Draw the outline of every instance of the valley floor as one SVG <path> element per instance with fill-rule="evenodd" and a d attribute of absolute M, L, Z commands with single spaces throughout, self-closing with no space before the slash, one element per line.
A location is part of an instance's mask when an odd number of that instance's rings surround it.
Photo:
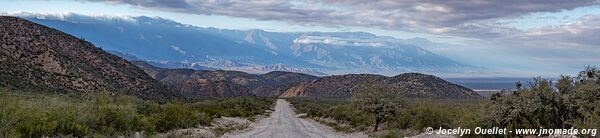
<path fill-rule="evenodd" d="M 270 117 L 262 119 L 256 123 L 251 125 L 250 130 L 242 133 L 234 134 L 227 134 L 222 137 L 229 138 L 295 138 L 306 137 L 317 138 L 358 137 L 368 137 L 363 134 L 344 134 L 335 132 L 334 130 L 313 120 L 304 119 L 297 117 L 293 110 L 288 102 L 282 99 L 278 99 L 275 107 L 275 111 L 271 113 Z"/>

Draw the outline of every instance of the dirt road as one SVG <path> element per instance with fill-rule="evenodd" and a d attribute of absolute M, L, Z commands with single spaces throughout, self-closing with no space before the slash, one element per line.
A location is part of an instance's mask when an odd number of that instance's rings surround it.
<path fill-rule="evenodd" d="M 306 119 L 298 118 L 286 100 L 278 99 L 275 107 L 275 111 L 271 113 L 270 117 L 265 118 L 254 124 L 252 124 L 250 130 L 246 132 L 237 134 L 227 134 L 222 137 L 229 138 L 336 138 L 341 137 L 345 138 L 350 137 L 367 137 L 366 135 L 358 134 L 342 134 L 336 132 L 330 128 L 315 121 Z"/>

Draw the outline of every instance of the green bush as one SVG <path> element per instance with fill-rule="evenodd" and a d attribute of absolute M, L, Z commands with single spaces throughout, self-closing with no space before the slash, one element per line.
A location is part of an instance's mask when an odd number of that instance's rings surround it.
<path fill-rule="evenodd" d="M 592 110 L 584 115 L 580 122 L 576 123 L 576 126 L 578 126 L 578 128 L 600 128 L 600 103 L 599 103 L 595 105 L 596 107 Z"/>
<path fill-rule="evenodd" d="M 427 103 L 415 105 L 404 112 L 397 117 L 404 119 L 398 122 L 408 122 L 405 126 L 401 126 L 401 128 L 411 128 L 417 130 L 421 130 L 427 127 L 439 128 L 440 127 L 445 128 L 449 128 L 451 124 L 451 120 L 452 114 L 451 116 L 450 110 L 439 108 L 441 107 Z"/>
<path fill-rule="evenodd" d="M 136 131 L 151 135 L 157 132 L 166 132 L 174 129 L 195 127 L 199 125 L 209 126 L 214 118 L 222 116 L 241 117 L 250 117 L 258 114 L 262 114 L 273 106 L 274 99 L 245 98 L 212 99 L 186 103 L 182 102 L 172 102 L 161 104 L 151 101 L 146 101 L 130 96 L 112 94 L 108 92 L 100 92 L 85 96 L 89 98 L 83 98 L 52 94 L 43 94 L 9 90 L 0 87 L 0 137 L 23 137 L 64 136 L 83 137 L 88 136 L 99 137 L 132 136 Z"/>
<path fill-rule="evenodd" d="M 56 132 L 60 134 L 66 134 L 75 136 L 79 137 L 84 136 L 90 132 L 90 129 L 79 116 L 79 111 L 74 108 L 60 108 L 59 111 L 61 112 L 52 112 L 50 113 L 51 117 L 53 120 L 57 120 L 58 124 L 58 127 L 56 128 Z"/>
<path fill-rule="evenodd" d="M 144 130 L 144 129 L 148 124 L 141 118 L 143 118 L 137 111 L 135 105 L 139 103 L 139 101 L 132 97 L 126 96 L 119 96 L 115 97 L 111 96 L 108 92 L 100 92 L 93 97 L 91 104 L 86 104 L 85 111 L 84 113 L 88 113 L 86 116 L 87 124 L 93 128 L 96 132 L 95 133 L 109 134 L 114 133 L 125 135 Z"/>
<path fill-rule="evenodd" d="M 474 100 L 476 101 L 463 101 L 454 99 L 442 100 L 435 100 L 423 99 L 421 100 L 415 100 L 410 103 L 406 110 L 403 111 L 394 118 L 397 120 L 390 121 L 389 127 L 399 129 L 408 129 L 420 131 L 427 127 L 440 128 L 438 127 L 447 128 L 458 128 L 456 127 L 466 128 L 485 127 L 486 125 L 484 120 L 484 108 L 485 104 L 484 101 Z"/>
<path fill-rule="evenodd" d="M 24 112 L 29 112 L 26 114 L 22 114 L 22 117 L 19 123 L 16 127 L 17 131 L 18 132 L 24 136 L 31 137 L 37 137 L 48 136 L 55 133 L 55 129 L 57 128 L 58 124 L 59 123 L 55 121 L 50 118 L 46 113 L 39 109 L 31 109 Z"/>
<path fill-rule="evenodd" d="M 196 126 L 199 122 L 199 114 L 196 113 L 190 110 L 184 105 L 181 103 L 176 103 L 178 102 L 174 103 L 170 103 L 166 104 L 163 110 L 164 110 L 160 115 L 157 124 L 157 130 L 160 132 L 165 132 L 169 130 L 181 128 L 190 128 Z"/>
<path fill-rule="evenodd" d="M 28 137 L 36 137 L 58 135 L 62 135 L 83 136 L 88 133 L 89 133 L 90 129 L 82 120 L 79 115 L 77 106 L 70 105 L 62 100 L 54 98 L 42 98 L 38 101 L 34 101 L 26 102 L 19 99 L 28 97 L 14 97 L 11 95 L 5 95 L 4 99 L 11 102 L 4 104 L 5 106 L 1 108 L 6 116 L 4 117 L 12 118 L 13 130 L 8 130 L 9 131 L 15 131 L 21 135 Z M 13 135 L 17 134 L 8 134 L 3 132 L 3 136 Z M 1 120 L 6 120 L 3 116 Z M 3 125 L 3 130 L 7 130 Z"/>

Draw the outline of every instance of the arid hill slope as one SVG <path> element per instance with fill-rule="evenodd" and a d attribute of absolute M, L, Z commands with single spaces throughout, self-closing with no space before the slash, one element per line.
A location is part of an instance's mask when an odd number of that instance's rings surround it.
<path fill-rule="evenodd" d="M 276 71 L 265 74 L 252 74 L 236 71 L 227 71 L 219 70 L 215 71 L 184 69 L 167 69 L 155 67 L 145 62 L 139 61 L 132 62 L 144 70 L 155 79 L 167 84 L 174 86 L 180 90 L 184 97 L 194 99 L 210 97 L 225 97 L 248 96 L 276 97 L 293 85 L 314 80 L 318 77 L 299 73 L 285 72 Z"/>
<path fill-rule="evenodd" d="M 175 96 L 174 92 L 146 74 L 141 69 L 119 57 L 110 54 L 94 46 L 88 42 L 57 30 L 40 25 L 20 18 L 12 17 L 0 16 L 0 86 L 19 88 L 37 88 L 41 90 L 52 91 L 67 93 L 85 93 L 102 91 L 106 91 L 114 93 L 134 95 L 145 99 L 160 100 L 165 100 L 173 98 Z"/>
<path fill-rule="evenodd" d="M 340 75 L 324 77 L 314 81 L 294 86 L 284 92 L 280 97 L 350 97 L 356 90 L 357 86 L 362 84 L 377 83 L 382 83 L 386 84 L 394 90 L 396 91 L 400 91 L 403 96 L 411 98 L 480 98 L 481 96 L 472 90 L 459 85 L 453 84 L 435 76 L 417 73 L 407 73 L 391 77 L 387 77 L 378 75 L 364 74 L 356 74 Z"/>

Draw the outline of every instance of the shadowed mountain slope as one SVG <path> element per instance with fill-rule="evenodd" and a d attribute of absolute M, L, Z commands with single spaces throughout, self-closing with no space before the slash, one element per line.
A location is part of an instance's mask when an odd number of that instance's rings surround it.
<path fill-rule="evenodd" d="M 35 88 L 59 92 L 80 94 L 85 93 L 103 91 L 108 91 L 114 93 L 134 95 L 145 99 L 160 100 L 165 100 L 173 98 L 175 96 L 174 92 L 146 74 L 141 69 L 121 58 L 108 53 L 86 41 L 64 33 L 55 29 L 49 28 L 20 18 L 0 16 L 0 85 L 9 87 L 22 88 Z"/>
<path fill-rule="evenodd" d="M 277 96 L 291 86 L 299 83 L 311 81 L 318 78 L 315 76 L 298 73 L 276 71 L 263 74 L 253 74 L 237 71 L 229 71 L 219 70 L 215 71 L 184 69 L 168 69 L 155 67 L 152 65 L 142 61 L 134 61 L 133 63 L 146 71 L 151 76 L 157 80 L 175 86 L 182 91 L 187 98 L 191 98 L 193 99 L 205 97 L 209 95 L 219 95 L 216 97 L 254 96 L 269 97 L 275 97 Z"/>
<path fill-rule="evenodd" d="M 214 71 L 183 69 L 170 69 L 158 68 L 142 61 L 132 62 L 142 68 L 154 78 L 162 82 L 176 86 L 185 91 L 186 95 L 200 94 L 204 96 L 215 95 L 210 93 L 226 94 L 218 96 L 229 97 L 251 95 L 265 97 L 350 97 L 354 92 L 356 87 L 362 84 L 378 83 L 382 83 L 386 84 L 396 91 L 401 91 L 403 96 L 411 98 L 457 98 L 461 99 L 478 98 L 482 97 L 470 89 L 459 85 L 453 84 L 435 76 L 417 73 L 406 73 L 391 77 L 369 74 L 354 74 L 319 77 L 304 74 L 278 71 L 262 74 L 252 74 L 236 71 L 226 71 L 220 70 Z"/>

